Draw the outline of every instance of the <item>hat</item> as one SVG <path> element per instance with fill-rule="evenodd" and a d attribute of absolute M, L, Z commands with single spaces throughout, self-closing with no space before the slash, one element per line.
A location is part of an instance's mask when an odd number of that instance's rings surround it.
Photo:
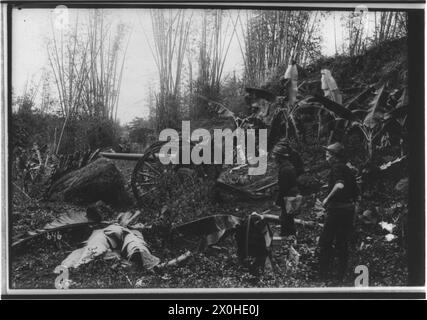
<path fill-rule="evenodd" d="M 246 87 L 245 90 L 248 93 L 254 96 L 259 99 L 265 99 L 271 102 L 275 100 L 276 96 L 276 95 L 266 90 L 257 88 Z"/>
<path fill-rule="evenodd" d="M 326 147 L 322 147 L 328 152 L 329 152 L 334 155 L 338 157 L 343 157 L 344 153 L 344 147 L 341 143 L 337 142 L 335 143 L 330 145 Z"/>

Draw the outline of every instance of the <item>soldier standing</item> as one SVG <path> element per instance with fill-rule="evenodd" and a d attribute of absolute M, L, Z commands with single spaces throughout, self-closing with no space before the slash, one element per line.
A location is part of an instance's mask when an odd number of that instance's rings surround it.
<path fill-rule="evenodd" d="M 296 232 L 293 214 L 287 212 L 286 205 L 286 197 L 292 197 L 296 196 L 298 192 L 297 183 L 297 176 L 302 170 L 302 162 L 299 156 L 289 145 L 285 139 L 281 139 L 274 147 L 272 153 L 275 160 L 279 168 L 278 179 L 279 190 L 277 196 L 276 205 L 281 207 L 281 214 L 280 218 L 281 228 L 281 236 L 286 236 L 295 235 Z M 300 161 L 295 161 L 297 157 Z"/>
<path fill-rule="evenodd" d="M 353 224 L 355 209 L 354 201 L 358 195 L 358 190 L 355 177 L 350 168 L 345 164 L 344 151 L 343 145 L 339 143 L 335 143 L 325 148 L 326 152 L 326 159 L 331 167 L 328 184 L 328 194 L 323 201 L 323 205 L 327 208 L 327 214 L 323 230 L 319 240 L 320 253 L 319 254 L 319 269 L 320 275 L 323 279 L 328 276 L 330 265 L 334 256 L 333 251 L 333 246 L 335 243 L 335 249 L 339 260 L 338 271 L 338 279 L 342 281 L 346 272 L 348 261 L 348 245 L 353 229 Z"/>

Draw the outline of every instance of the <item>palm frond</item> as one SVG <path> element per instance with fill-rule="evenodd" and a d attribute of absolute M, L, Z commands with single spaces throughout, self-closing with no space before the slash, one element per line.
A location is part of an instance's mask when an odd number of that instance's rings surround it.
<path fill-rule="evenodd" d="M 42 229 L 38 229 L 34 231 L 31 231 L 15 240 L 12 244 L 12 248 L 16 248 L 28 243 L 29 241 L 48 234 L 56 232 L 70 232 L 70 231 L 87 227 L 91 227 L 104 224 L 101 221 L 101 217 L 94 214 L 89 215 L 84 212 L 68 212 L 51 222 L 45 225 Z"/>

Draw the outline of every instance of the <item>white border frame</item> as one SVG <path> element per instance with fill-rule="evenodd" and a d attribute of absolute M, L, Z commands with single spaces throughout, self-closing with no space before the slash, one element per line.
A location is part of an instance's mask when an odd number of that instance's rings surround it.
<path fill-rule="evenodd" d="M 9 249 L 8 244 L 9 234 L 8 225 L 9 221 L 8 184 L 8 135 L 7 131 L 8 125 L 8 66 L 7 53 L 8 55 L 7 4 L 1 3 L 2 28 L 1 33 L 1 88 L 1 104 L 4 109 L 0 117 L 0 129 L 2 137 L 0 144 L 1 153 L 0 160 L 0 168 L 2 179 L 0 186 L 0 195 L 2 200 L 0 208 L 1 233 L 0 242 L 2 257 L 0 267 L 1 294 L 10 296 L 31 295 L 57 295 L 63 297 L 71 295 L 93 295 L 112 295 L 135 294 L 152 295 L 148 299 L 161 298 L 163 294 L 195 294 L 199 293 L 208 295 L 200 299 L 209 299 L 209 294 L 233 294 L 294 293 L 312 293 L 321 295 L 323 293 L 365 293 L 369 294 L 384 293 L 426 293 L 426 286 L 422 287 L 331 287 L 295 288 L 182 288 L 178 289 L 172 288 L 128 289 L 70 289 L 66 290 L 48 289 L 12 289 L 8 288 L 9 280 Z M 288 3 L 264 2 L 235 2 L 231 3 L 215 2 L 179 2 L 150 2 L 140 1 L 144 5 L 161 5 L 166 7 L 170 5 L 211 6 L 234 7 L 238 6 L 251 7 L 271 7 L 294 8 L 298 7 L 317 8 L 321 9 L 334 7 L 340 9 L 346 9 L 364 6 L 370 9 L 425 9 L 425 3 L 365 3 L 361 2 L 341 3 L 292 2 Z M 117 1 L 119 5 L 138 5 L 138 3 L 133 3 Z M 43 1 L 23 2 L 23 4 L 43 4 Z M 95 2 L 101 5 L 104 2 Z M 425 116 L 425 124 L 427 117 L 427 112 Z"/>

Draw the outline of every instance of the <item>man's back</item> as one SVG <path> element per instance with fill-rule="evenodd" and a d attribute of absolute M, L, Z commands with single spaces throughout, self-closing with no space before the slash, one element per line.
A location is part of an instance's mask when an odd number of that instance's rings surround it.
<path fill-rule="evenodd" d="M 332 196 L 329 200 L 330 203 L 346 203 L 351 202 L 357 197 L 358 193 L 357 185 L 355 177 L 351 169 L 347 167 L 344 163 L 340 162 L 332 165 L 329 180 L 328 186 L 329 192 L 332 190 L 335 184 L 340 182 L 344 184 L 344 188 Z"/>
<path fill-rule="evenodd" d="M 296 195 L 297 191 L 296 189 L 297 185 L 297 178 L 295 169 L 293 165 L 288 161 L 286 161 L 280 165 L 278 179 L 279 190 L 276 202 L 276 204 L 280 206 L 284 205 L 283 197 L 288 196 L 292 196 Z"/>

